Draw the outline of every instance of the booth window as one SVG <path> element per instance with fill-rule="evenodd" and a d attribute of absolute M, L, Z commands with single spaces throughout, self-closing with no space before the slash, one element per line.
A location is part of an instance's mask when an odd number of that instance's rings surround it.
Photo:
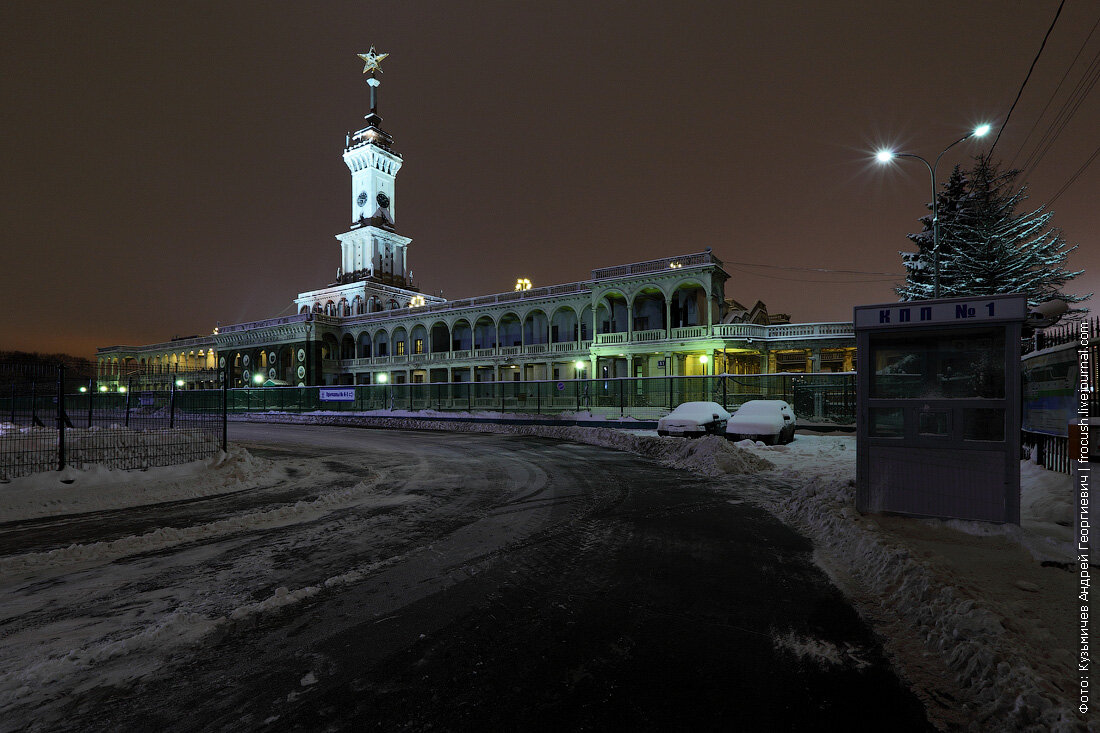
<path fill-rule="evenodd" d="M 869 407 L 869 437 L 904 438 L 904 422 L 903 407 Z"/>
<path fill-rule="evenodd" d="M 1001 442 L 1005 440 L 1005 410 L 1001 409 L 981 408 L 969 408 L 963 410 L 963 440 L 992 441 Z"/>
<path fill-rule="evenodd" d="M 919 412 L 918 423 L 918 434 L 926 436 L 940 436 L 947 437 L 950 433 L 950 410 L 946 409 L 923 409 Z"/>
<path fill-rule="evenodd" d="M 871 398 L 896 399 L 1005 398 L 1004 349 L 1005 345 L 1003 329 L 981 329 L 953 332 L 949 334 L 894 334 L 872 337 L 870 341 L 870 360 L 872 368 L 870 391 Z"/>

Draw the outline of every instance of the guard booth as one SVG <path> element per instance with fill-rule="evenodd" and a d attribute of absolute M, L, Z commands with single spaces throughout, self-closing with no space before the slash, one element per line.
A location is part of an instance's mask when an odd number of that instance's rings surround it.
<path fill-rule="evenodd" d="M 866 512 L 1013 523 L 1020 522 L 1020 334 L 1027 311 L 1025 295 L 915 301 L 855 307 L 854 314 L 857 348 L 857 509 Z"/>

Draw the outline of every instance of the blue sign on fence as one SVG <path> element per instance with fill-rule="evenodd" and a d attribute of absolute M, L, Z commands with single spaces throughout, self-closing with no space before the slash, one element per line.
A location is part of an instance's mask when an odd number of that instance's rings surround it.
<path fill-rule="evenodd" d="M 354 387 L 320 387 L 319 392 L 321 402 L 351 402 L 355 401 L 355 392 Z"/>

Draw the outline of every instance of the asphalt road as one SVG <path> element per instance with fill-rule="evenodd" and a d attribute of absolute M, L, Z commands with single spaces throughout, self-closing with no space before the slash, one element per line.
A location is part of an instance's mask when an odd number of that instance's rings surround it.
<path fill-rule="evenodd" d="M 899 683 L 867 626 L 810 560 L 811 544 L 732 490 L 629 454 L 542 439 L 502 435 L 429 433 L 233 423 L 230 437 L 258 455 L 295 463 L 296 478 L 283 485 L 161 509 L 121 512 L 110 518 L 132 532 L 137 525 L 197 522 L 309 493 L 311 465 L 325 482 L 373 478 L 387 491 L 421 497 L 414 509 L 381 513 L 368 508 L 341 508 L 305 524 L 253 532 L 202 548 L 210 567 L 279 543 L 279 553 L 264 555 L 262 573 L 291 588 L 322 581 L 347 567 L 374 567 L 356 582 L 333 585 L 298 603 L 226 626 L 197 646 L 161 659 L 156 673 L 129 684 L 77 690 L 58 705 L 51 729 L 201 731 L 284 730 L 799 730 L 929 730 L 920 702 Z M 179 562 L 170 576 L 196 594 L 218 578 Z M 42 532 L 108 533 L 120 531 L 107 522 L 43 525 Z"/>

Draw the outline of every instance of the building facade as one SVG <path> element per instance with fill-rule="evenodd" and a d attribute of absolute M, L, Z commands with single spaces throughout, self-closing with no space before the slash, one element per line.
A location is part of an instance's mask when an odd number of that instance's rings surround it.
<path fill-rule="evenodd" d="M 98 349 L 97 368 L 100 382 L 118 388 L 134 371 L 150 376 L 153 388 L 182 383 L 190 389 L 216 386 L 220 369 L 230 374 L 230 386 L 512 381 L 793 372 L 853 371 L 854 335 L 851 322 L 791 324 L 769 316 L 762 302 L 748 310 L 726 295 L 729 275 L 709 246 L 704 251 L 592 270 L 587 280 L 451 301 L 418 292 L 408 270 L 411 239 L 396 232 L 396 178 L 403 161 L 377 112 L 379 82 L 368 60 L 371 107 L 366 126 L 346 136 L 343 160 L 351 175 L 351 226 L 338 236 L 340 258 L 335 282 L 301 293 L 294 299 L 295 315 L 221 327 L 211 334 L 144 346 L 115 346 Z"/>

